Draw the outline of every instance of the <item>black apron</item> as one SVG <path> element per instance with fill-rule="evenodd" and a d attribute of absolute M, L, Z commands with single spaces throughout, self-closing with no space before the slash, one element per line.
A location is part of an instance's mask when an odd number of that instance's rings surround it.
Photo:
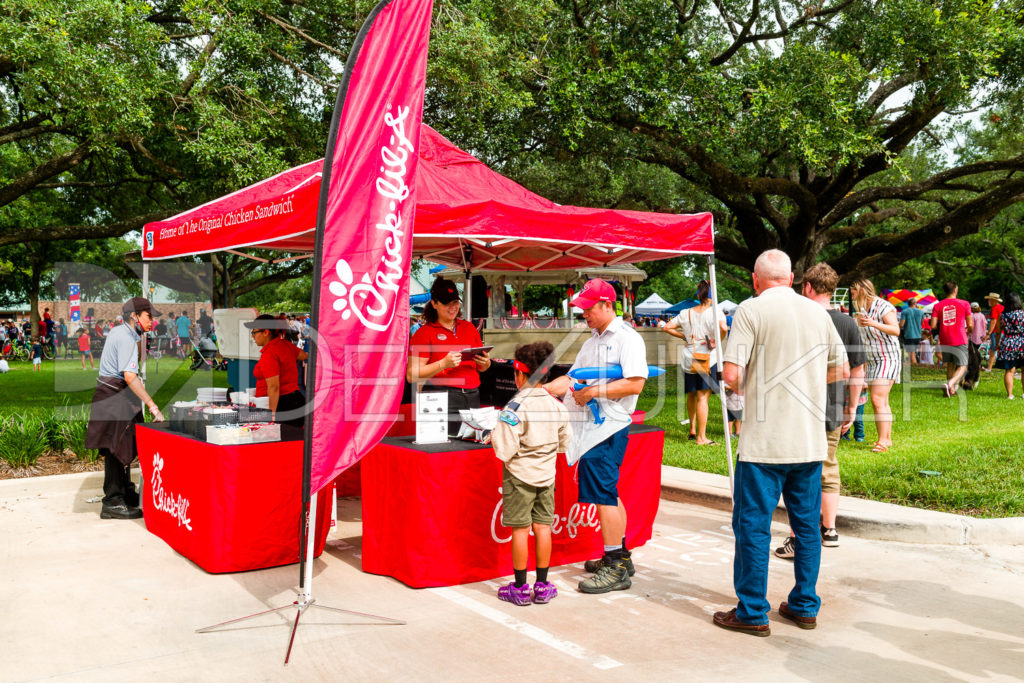
<path fill-rule="evenodd" d="M 135 425 L 143 422 L 141 399 L 133 393 L 124 380 L 118 377 L 108 377 L 100 376 L 97 381 L 96 390 L 92 399 L 89 422 L 86 437 L 86 447 L 95 449 L 106 448 L 124 465 L 128 465 L 137 457 Z"/>

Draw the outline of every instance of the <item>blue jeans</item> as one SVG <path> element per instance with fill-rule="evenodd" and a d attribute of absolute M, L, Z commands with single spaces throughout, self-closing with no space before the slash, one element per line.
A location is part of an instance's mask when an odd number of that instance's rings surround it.
<path fill-rule="evenodd" d="M 865 404 L 860 404 L 857 409 L 855 421 L 852 426 L 853 435 L 856 440 L 864 440 L 864 423 L 863 419 Z"/>
<path fill-rule="evenodd" d="M 792 464 L 759 464 L 740 461 L 736 468 L 732 526 L 735 537 L 734 586 L 738 599 L 736 617 L 746 623 L 759 625 L 768 623 L 767 614 L 771 607 L 766 598 L 769 559 L 771 550 L 771 527 L 772 515 L 781 494 L 785 502 L 791 527 L 795 535 L 795 552 L 794 563 L 795 585 L 788 597 L 789 608 L 796 614 L 802 616 L 816 616 L 821 604 L 815 590 L 819 570 L 821 547 L 819 520 L 821 505 L 821 462 Z"/>

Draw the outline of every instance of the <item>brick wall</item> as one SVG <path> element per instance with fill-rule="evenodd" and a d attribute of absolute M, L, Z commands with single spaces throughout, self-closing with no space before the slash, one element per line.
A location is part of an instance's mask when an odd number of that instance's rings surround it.
<path fill-rule="evenodd" d="M 194 322 L 198 319 L 200 310 L 205 309 L 210 316 L 214 307 L 209 303 L 169 303 L 153 302 L 154 308 L 160 312 L 166 321 L 168 313 L 172 312 L 177 316 L 183 311 L 187 312 L 188 317 Z M 105 321 L 114 320 L 121 313 L 123 302 L 108 303 L 104 302 L 82 302 L 80 306 L 82 318 L 86 317 L 90 308 L 94 309 L 93 313 L 94 321 L 101 319 Z M 69 301 L 39 301 L 39 313 L 41 319 L 43 310 L 48 306 L 52 318 L 57 321 L 63 318 L 66 323 L 70 320 L 69 309 Z"/>

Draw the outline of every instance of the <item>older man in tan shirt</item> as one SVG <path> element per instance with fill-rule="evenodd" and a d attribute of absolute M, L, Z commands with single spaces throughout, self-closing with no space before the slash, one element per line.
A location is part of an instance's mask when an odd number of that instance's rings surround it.
<path fill-rule="evenodd" d="M 713 622 L 723 628 L 760 636 L 769 636 L 767 588 L 771 519 L 781 493 L 796 537 L 795 584 L 786 602 L 780 603 L 779 614 L 802 628 L 815 628 L 820 601 L 815 590 L 821 551 L 818 524 L 821 505 L 821 468 L 827 452 L 826 426 L 827 382 L 850 376 L 844 346 L 824 308 L 794 292 L 790 258 L 778 250 L 768 250 L 756 260 L 752 283 L 758 296 L 742 303 L 734 314 L 733 324 L 724 356 L 723 381 L 745 395 L 744 423 L 738 447 L 732 522 L 735 537 L 734 586 L 739 600 L 736 609 L 714 613 Z"/>

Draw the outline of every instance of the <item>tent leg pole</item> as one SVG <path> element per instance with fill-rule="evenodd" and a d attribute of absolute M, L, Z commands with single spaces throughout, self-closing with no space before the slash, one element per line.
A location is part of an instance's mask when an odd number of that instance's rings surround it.
<path fill-rule="evenodd" d="M 141 375 L 144 382 L 147 378 L 147 369 L 146 365 L 147 355 L 147 343 L 148 333 L 143 332 L 142 336 L 141 355 Z M 148 298 L 149 280 L 149 263 L 143 260 L 142 269 L 142 296 Z"/>
<path fill-rule="evenodd" d="M 288 665 L 301 616 L 306 610 L 311 608 L 368 618 L 390 625 L 406 625 L 405 621 L 387 617 L 316 604 L 316 599 L 312 597 L 312 569 L 315 540 L 317 499 L 318 493 L 312 493 L 310 500 L 310 505 L 306 513 L 309 517 L 306 547 L 304 551 L 305 562 L 303 568 L 302 582 L 297 599 L 291 603 L 253 614 L 197 629 L 195 633 L 208 633 L 258 617 L 292 608 L 296 609 L 295 617 L 291 625 L 284 664 Z M 328 487 L 334 493 L 333 485 Z"/>
<path fill-rule="evenodd" d="M 734 474 L 733 465 L 732 442 L 729 426 L 728 414 L 726 403 L 724 386 L 719 379 L 719 394 L 727 459 L 727 465 L 731 497 L 734 496 Z M 712 297 L 713 317 L 717 328 L 718 320 L 718 299 L 715 260 L 713 255 L 708 255 L 707 258 Z M 723 367 L 722 343 L 716 343 L 715 350 L 717 368 L 720 378 Z"/>

